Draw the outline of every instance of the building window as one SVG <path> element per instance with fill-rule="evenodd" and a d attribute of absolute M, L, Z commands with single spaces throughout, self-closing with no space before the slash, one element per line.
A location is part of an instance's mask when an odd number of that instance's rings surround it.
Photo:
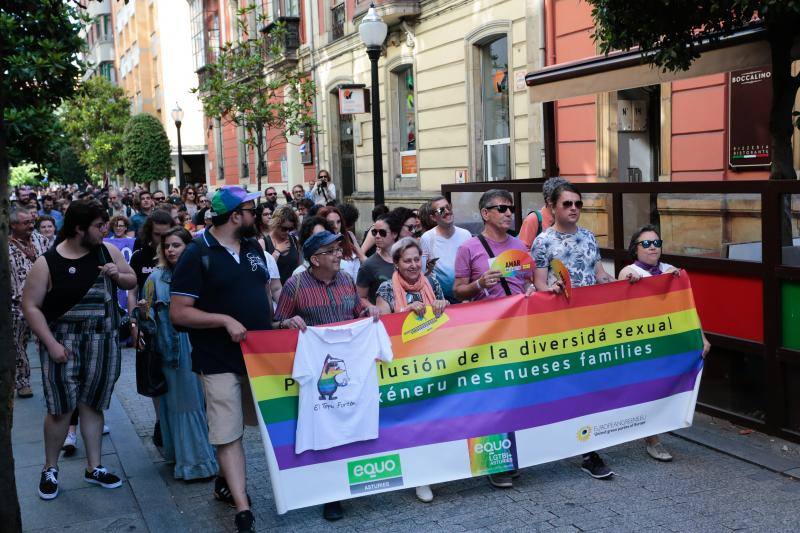
<path fill-rule="evenodd" d="M 392 152 L 396 154 L 393 158 L 394 169 L 392 173 L 395 177 L 399 174 L 399 180 L 394 183 L 395 187 L 404 188 L 414 188 L 418 186 L 417 177 L 416 125 L 415 84 L 414 73 L 412 64 L 407 64 L 394 71 L 393 87 L 394 91 L 392 97 L 397 99 L 393 111 L 396 125 L 391 133 L 397 138 L 392 140 L 393 148 Z"/>
<path fill-rule="evenodd" d="M 273 20 L 277 19 L 280 17 L 299 17 L 299 0 L 273 0 Z"/>
<path fill-rule="evenodd" d="M 331 13 L 331 41 L 344 37 L 344 32 L 346 16 L 345 9 L 345 3 L 341 3 L 332 8 Z"/>
<path fill-rule="evenodd" d="M 98 73 L 116 85 L 116 79 L 114 67 L 113 62 L 103 62 L 98 65 Z"/>
<path fill-rule="evenodd" d="M 504 36 L 480 46 L 481 103 L 483 131 L 483 178 L 488 181 L 512 179 L 511 164 L 509 111 L 508 48 L 508 38 Z"/>

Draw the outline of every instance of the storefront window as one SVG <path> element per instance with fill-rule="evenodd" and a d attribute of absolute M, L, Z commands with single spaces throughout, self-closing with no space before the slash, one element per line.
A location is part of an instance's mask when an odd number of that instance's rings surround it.
<path fill-rule="evenodd" d="M 414 89 L 414 79 L 412 67 L 410 65 L 397 73 L 398 91 L 398 109 L 399 113 L 398 120 L 400 137 L 399 138 L 401 151 L 407 151 L 416 150 L 415 100 Z"/>
<path fill-rule="evenodd" d="M 507 37 L 504 36 L 483 45 L 480 52 L 481 70 L 481 92 L 483 119 L 483 158 L 484 178 L 489 181 L 511 179 L 510 135 L 509 120 L 508 42 Z"/>

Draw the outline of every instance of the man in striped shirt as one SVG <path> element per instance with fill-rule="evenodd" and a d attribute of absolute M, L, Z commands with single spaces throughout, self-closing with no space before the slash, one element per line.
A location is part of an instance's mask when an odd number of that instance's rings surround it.
<path fill-rule="evenodd" d="M 341 240 L 343 236 L 327 231 L 322 231 L 311 236 L 303 245 L 303 254 L 309 264 L 308 269 L 288 279 L 281 293 L 275 316 L 274 327 L 305 330 L 306 326 L 319 326 L 369 316 L 377 319 L 379 312 L 376 306 L 365 307 L 358 296 L 353 279 L 346 273 L 340 271 L 340 263 L 342 256 Z M 326 502 L 322 515 L 329 521 L 337 520 L 343 517 L 341 502 Z"/>

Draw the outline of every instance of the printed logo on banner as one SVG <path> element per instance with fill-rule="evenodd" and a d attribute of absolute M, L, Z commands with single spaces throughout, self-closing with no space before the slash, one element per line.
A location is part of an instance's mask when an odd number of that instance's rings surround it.
<path fill-rule="evenodd" d="M 403 482 L 401 463 L 399 454 L 393 454 L 348 462 L 348 476 L 351 494 L 358 494 L 395 487 L 402 486 Z"/>
<path fill-rule="evenodd" d="M 468 439 L 468 444 L 472 476 L 478 476 L 514 470 L 518 468 L 518 462 L 515 435 L 511 433 L 502 433 Z"/>
<path fill-rule="evenodd" d="M 448 322 L 449 318 L 446 313 L 442 313 L 440 316 L 436 317 L 431 306 L 427 306 L 424 316 L 421 317 L 413 312 L 409 312 L 404 321 L 401 332 L 402 343 L 406 343 L 424 336 L 434 331 L 443 325 Z"/>
<path fill-rule="evenodd" d="M 580 428 L 577 432 L 577 439 L 582 442 L 588 441 L 592 434 L 592 425 L 588 425 Z"/>

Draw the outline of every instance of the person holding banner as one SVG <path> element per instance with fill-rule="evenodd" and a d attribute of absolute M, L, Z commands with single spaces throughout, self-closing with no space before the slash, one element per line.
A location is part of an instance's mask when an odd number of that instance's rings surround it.
<path fill-rule="evenodd" d="M 617 279 L 635 282 L 644 277 L 670 273 L 676 276 L 680 276 L 680 269 L 661 261 L 663 241 L 654 225 L 645 225 L 634 232 L 631 238 L 628 251 L 634 262 L 621 270 Z M 649 437 L 645 438 L 646 452 L 654 459 L 665 462 L 671 461 L 673 457 L 664 447 L 657 434 Z M 710 344 L 704 333 L 701 333 L 703 344 L 702 358 L 705 358 L 710 349 Z"/>
<path fill-rule="evenodd" d="M 380 314 L 378 307 L 364 305 L 357 292 L 355 283 L 350 276 L 340 270 L 340 265 L 343 253 L 341 244 L 342 236 L 325 230 L 307 237 L 303 245 L 303 255 L 309 263 L 308 269 L 290 277 L 283 288 L 272 327 L 305 330 L 307 326 L 320 326 L 367 316 L 377 319 Z M 323 510 L 323 516 L 326 520 L 333 521 L 343 518 L 343 509 L 339 501 L 325 503 Z"/>
<path fill-rule="evenodd" d="M 606 272 L 602 264 L 598 245 L 594 235 L 589 230 L 578 225 L 583 204 L 581 194 L 574 185 L 565 182 L 554 189 L 550 204 L 555 224 L 535 238 L 531 252 L 536 266 L 534 278 L 537 291 L 548 291 L 560 294 L 564 288 L 562 281 L 558 280 L 551 266 L 551 261 L 558 258 L 568 270 L 572 288 L 612 282 L 614 278 Z M 609 479 L 615 474 L 595 451 L 583 455 L 581 469 L 596 479 Z"/>
<path fill-rule="evenodd" d="M 507 233 L 511 227 L 514 209 L 512 196 L 508 191 L 501 189 L 492 189 L 482 194 L 479 200 L 479 210 L 484 223 L 484 229 L 479 235 L 468 239 L 461 244 L 456 252 L 455 269 L 454 294 L 460 301 L 498 298 L 515 294 L 524 294 L 528 296 L 534 291 L 531 260 L 528 249 L 523 242 Z M 516 470 L 489 475 L 491 485 L 500 488 L 513 488 L 513 478 L 520 474 Z"/>
<path fill-rule="evenodd" d="M 421 317 L 425 314 L 427 306 L 431 306 L 434 314 L 440 316 L 449 302 L 445 299 L 442 288 L 435 277 L 422 275 L 424 266 L 421 261 L 422 251 L 420 244 L 412 237 L 403 237 L 391 247 L 391 252 L 395 267 L 395 271 L 391 279 L 382 283 L 377 292 L 377 306 L 382 314 L 412 311 Z M 423 485 L 415 488 L 416 497 L 421 501 L 427 503 L 433 501 L 433 494 L 429 485 Z"/>

